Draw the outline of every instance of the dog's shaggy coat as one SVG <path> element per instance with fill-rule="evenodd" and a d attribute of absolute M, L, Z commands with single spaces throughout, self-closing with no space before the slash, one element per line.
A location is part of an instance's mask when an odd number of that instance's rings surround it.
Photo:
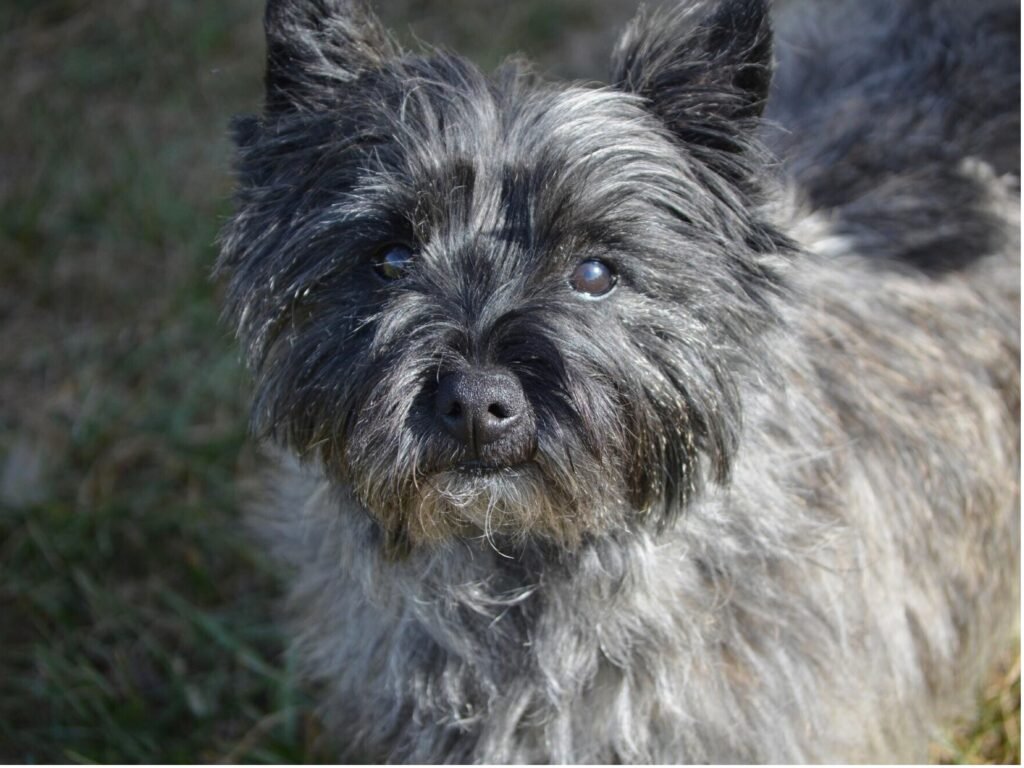
<path fill-rule="evenodd" d="M 969 704 L 979 676 L 1019 629 L 1019 5 L 1003 0 L 821 3 L 772 28 L 763 0 L 710 0 L 636 18 L 614 52 L 610 86 L 549 84 L 512 62 L 488 78 L 456 55 L 402 52 L 362 5 L 344 0 L 272 0 L 267 10 L 268 66 L 265 111 L 238 123 L 238 211 L 224 232 L 220 272 L 229 276 L 228 308 L 257 379 L 254 427 L 284 451 L 258 520 L 293 574 L 292 623 L 305 670 L 323 689 L 330 734 L 352 756 L 411 761 L 836 761 L 924 759 L 931 729 Z M 433 404 L 443 375 L 484 366 L 510 372 L 522 385 L 531 418 L 527 457 L 468 452 L 437 427 Z M 568 276 L 583 261 L 601 263 L 618 282 L 600 298 L 573 290 Z M 381 280 L 380 253 L 393 242 L 415 254 L 396 280 Z"/>

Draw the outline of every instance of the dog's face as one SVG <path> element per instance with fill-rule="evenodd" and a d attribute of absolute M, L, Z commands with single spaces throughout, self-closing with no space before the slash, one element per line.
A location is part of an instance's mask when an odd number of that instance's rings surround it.
<path fill-rule="evenodd" d="M 749 136 L 769 83 L 769 35 L 763 2 L 733 0 L 710 8 L 634 22 L 616 51 L 612 87 L 555 87 L 508 65 L 489 78 L 453 55 L 402 55 L 362 7 L 339 0 L 271 0 L 266 17 L 269 57 L 265 114 L 237 123 L 240 149 L 238 211 L 224 234 L 221 269 L 230 274 L 229 306 L 259 380 L 254 421 L 264 431 L 349 486 L 393 542 L 414 545 L 461 535 L 531 536 L 569 547 L 611 526 L 676 514 L 703 478 L 724 479 L 739 431 L 738 382 L 771 319 L 767 297 L 777 286 L 767 262 L 787 244 L 758 213 L 757 155 Z"/>

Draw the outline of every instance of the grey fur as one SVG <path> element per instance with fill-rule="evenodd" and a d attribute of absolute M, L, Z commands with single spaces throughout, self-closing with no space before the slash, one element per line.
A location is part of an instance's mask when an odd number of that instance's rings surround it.
<path fill-rule="evenodd" d="M 292 575 L 291 623 L 307 676 L 322 687 L 330 736 L 346 755 L 414 762 L 755 762 L 923 760 L 935 727 L 965 710 L 986 667 L 1019 631 L 1019 6 L 994 0 L 965 13 L 953 2 L 819 4 L 816 17 L 777 21 L 778 70 L 769 96 L 772 33 L 761 1 L 721 0 L 638 18 L 616 50 L 610 88 L 547 85 L 513 64 L 488 79 L 456 56 L 403 54 L 363 8 L 340 0 L 276 0 L 268 10 L 268 98 L 262 117 L 239 122 L 239 211 L 224 233 L 220 270 L 230 276 L 228 305 L 257 378 L 255 429 L 281 449 L 255 520 Z M 537 419 L 537 452 L 530 467 L 473 480 L 456 471 L 462 456 L 431 429 L 425 404 L 441 370 L 485 363 L 504 365 L 521 378 Z M 617 266 L 622 283 L 600 303 L 573 296 L 563 277 L 578 259 L 597 254 Z M 422 250 L 415 269 L 397 285 L 373 287 L 372 249 L 398 232 Z"/>

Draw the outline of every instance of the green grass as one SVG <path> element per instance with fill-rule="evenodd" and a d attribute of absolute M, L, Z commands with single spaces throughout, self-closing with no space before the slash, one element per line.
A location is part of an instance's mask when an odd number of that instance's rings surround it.
<path fill-rule="evenodd" d="M 309 695 L 299 687 L 274 615 L 275 573 L 246 537 L 240 517 L 239 484 L 257 465 L 246 436 L 247 381 L 232 341 L 218 321 L 218 288 L 209 280 L 218 229 L 230 207 L 228 117 L 258 106 L 262 63 L 261 3 L 251 0 L 144 2 L 140 0 L 13 0 L 0 6 L 0 64 L 5 75 L 5 97 L 0 103 L 0 486 L 0 758 L 16 762 L 316 761 L 325 759 Z M 523 48 L 575 75 L 587 71 L 615 23 L 629 14 L 631 2 L 546 4 L 540 0 L 496 6 L 469 1 L 392 0 L 383 8 L 391 21 L 417 20 L 401 34 L 454 45 L 489 64 L 510 49 Z M 1016 761 L 1019 750 L 1019 677 L 1011 668 L 987 695 L 977 724 L 957 736 L 936 759 Z"/>
<path fill-rule="evenodd" d="M 308 699 L 298 688 L 273 617 L 274 580 L 266 562 L 249 546 L 239 520 L 238 480 L 252 463 L 245 429 L 246 380 L 227 332 L 218 323 L 218 300 L 209 277 L 217 232 L 230 203 L 226 118 L 259 102 L 260 50 L 257 3 L 65 3 L 7 7 L 1 58 L 13 92 L 3 108 L 6 174 L 0 190 L 3 406 L 0 422 L 3 476 L 0 515 L 0 757 L 18 761 L 305 761 L 318 759 Z"/>

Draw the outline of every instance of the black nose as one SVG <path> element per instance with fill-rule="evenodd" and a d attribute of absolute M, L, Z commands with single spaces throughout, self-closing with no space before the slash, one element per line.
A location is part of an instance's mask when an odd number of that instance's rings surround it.
<path fill-rule="evenodd" d="M 479 455 L 482 448 L 499 441 L 515 432 L 526 417 L 527 405 L 520 381 L 511 372 L 496 370 L 469 370 L 445 374 L 439 381 L 436 402 L 436 412 L 441 425 L 446 432 Z"/>

